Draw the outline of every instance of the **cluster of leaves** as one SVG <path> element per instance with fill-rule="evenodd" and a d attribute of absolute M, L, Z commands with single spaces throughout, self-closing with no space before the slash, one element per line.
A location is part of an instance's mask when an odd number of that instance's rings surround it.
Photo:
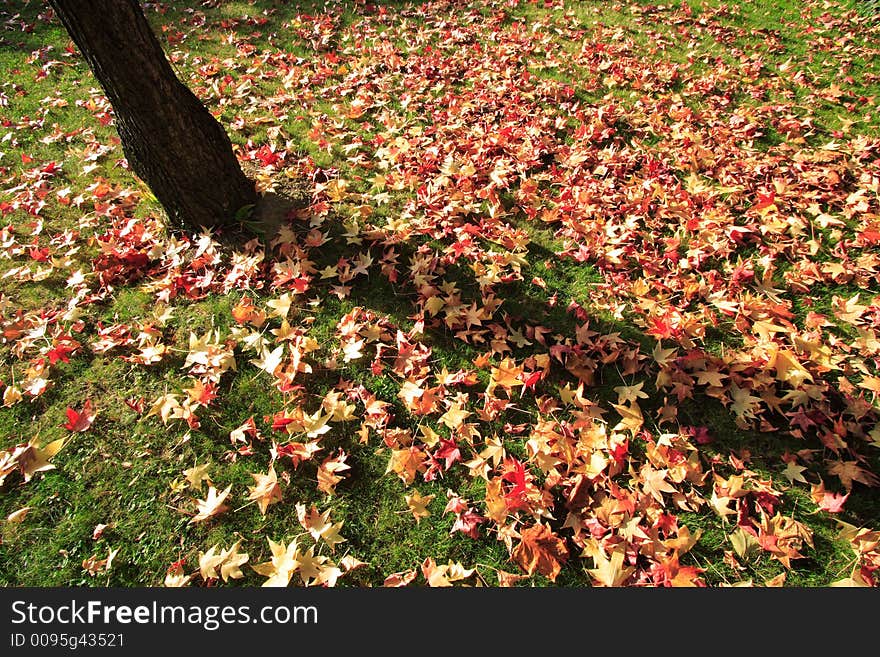
<path fill-rule="evenodd" d="M 212 482 L 205 461 L 171 482 L 168 502 L 196 524 L 218 524 L 242 511 L 229 505 L 238 494 L 264 516 L 286 512 L 304 532 L 268 540 L 269 560 L 250 566 L 269 585 L 326 585 L 366 564 L 350 554 L 335 558 L 342 525 L 314 506 L 285 504 L 285 489 L 306 480 L 328 501 L 356 475 L 348 460 L 363 445 L 387 457 L 386 475 L 401 481 L 401 507 L 418 523 L 427 522 L 441 482 L 463 482 L 480 497 L 447 487 L 442 515 L 454 517 L 451 533 L 465 541 L 499 541 L 519 573 L 495 569 L 498 586 L 539 575 L 553 582 L 576 562 L 594 585 L 705 586 L 706 567 L 690 555 L 704 534 L 682 519 L 708 515 L 725 531 L 724 566 L 737 575 L 765 557 L 791 570 L 815 548 L 813 528 L 794 514 L 786 493 L 800 488 L 826 520 L 842 512 L 854 491 L 877 486 L 880 300 L 876 283 L 880 261 L 880 139 L 853 126 L 875 122 L 876 97 L 864 94 L 851 60 L 876 54 L 878 22 L 852 12 L 823 12 L 804 40 L 846 73 L 833 85 L 799 59 L 779 57 L 788 47 L 779 29 L 763 29 L 760 38 L 735 25 L 749 7 L 623 4 L 635 31 L 589 19 L 564 5 L 489 1 L 464 9 L 440 1 L 396 9 L 360 5 L 352 15 L 331 6 L 315 13 L 215 18 L 193 9 L 182 22 L 166 22 L 169 6 L 152 5 L 171 53 L 200 97 L 224 117 L 262 192 L 274 191 L 292 180 L 308 180 L 307 200 L 273 236 L 229 247 L 219 234 L 169 235 L 141 192 L 110 181 L 100 171 L 122 151 L 88 127 L 68 132 L 45 118 L 62 98 L 44 104 L 46 116 L 2 118 L 22 165 L 3 166 L 2 277 L 18 286 L 50 286 L 53 299 L 25 309 L 5 292 L 0 300 L 4 356 L 3 406 L 36 405 L 55 386 L 76 385 L 59 374 L 73 359 L 118 358 L 134 370 L 178 372 L 155 397 L 126 400 L 142 423 L 189 436 L 219 415 L 229 381 L 254 376 L 280 400 L 270 414 L 237 418 L 223 461 L 255 464 L 248 492 Z M 744 437 L 759 431 L 794 439 L 773 473 L 754 469 L 747 444 L 726 452 L 716 445 L 716 428 L 680 417 L 690 400 L 725 406 Z M 214 545 L 168 567 L 166 585 L 214 584 L 242 578 L 250 557 L 238 542 Z M 383 574 L 384 585 L 486 583 L 477 565 L 429 555 L 410 569 Z M 853 548 L 849 585 L 880 585 L 877 531 L 844 523 L 840 538 Z M 64 444 L 33 439 L 2 452 L 0 482 L 17 470 L 30 480 Z M 235 305 L 206 330 L 181 332 L 174 317 L 192 303 L 225 296 Z M 21 148 L 18 135 L 35 130 L 76 150 L 69 162 L 41 162 Z M 125 320 L 100 313 L 121 291 L 136 287 L 156 301 L 149 313 Z M 37 88 L 60 67 L 79 65 L 71 48 L 57 62 L 49 50 L 34 52 L 25 79 Z M 101 400 L 68 409 L 67 432 L 89 432 Z M 99 126 L 112 122 L 112 109 L 92 90 L 79 103 Z M 385 308 L 357 302 L 364 288 L 391 290 Z M 214 36 L 227 56 L 205 56 L 185 48 Z M 115 552 L 82 566 L 91 574 L 109 571 Z M 444 357 L 443 341 L 458 345 L 467 358 Z M 571 271 L 591 273 L 590 284 L 564 282 Z M 54 217 L 73 212 L 76 224 L 56 229 Z M 708 45 L 723 45 L 725 56 L 710 56 Z M 680 62 L 673 38 L 688 44 Z"/>

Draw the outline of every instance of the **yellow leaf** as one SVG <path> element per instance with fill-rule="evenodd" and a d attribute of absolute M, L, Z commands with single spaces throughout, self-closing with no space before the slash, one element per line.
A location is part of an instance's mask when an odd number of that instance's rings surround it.
<path fill-rule="evenodd" d="M 298 519 L 300 523 L 311 535 L 315 541 L 322 540 L 330 547 L 331 551 L 335 550 L 335 546 L 347 540 L 338 533 L 344 523 L 342 522 L 333 524 L 330 520 L 331 509 L 326 510 L 322 515 L 313 504 L 307 512 L 305 505 L 301 504 L 295 506 Z"/>
<path fill-rule="evenodd" d="M 803 367 L 792 352 L 783 349 L 778 351 L 768 364 L 768 367 L 775 367 L 777 380 L 791 383 L 793 387 L 798 387 L 806 380 L 812 382 L 814 377 Z"/>
<path fill-rule="evenodd" d="M 297 553 L 298 569 L 299 574 L 302 579 L 305 586 L 311 586 L 320 576 L 322 572 L 324 564 L 328 561 L 328 557 L 321 555 L 315 555 L 314 551 L 315 547 L 313 544 L 305 553 Z"/>
<path fill-rule="evenodd" d="M 736 554 L 745 561 L 749 561 L 761 552 L 761 548 L 760 543 L 754 535 L 745 531 L 740 526 L 728 537 L 733 547 Z"/>
<path fill-rule="evenodd" d="M 323 414 L 321 408 L 318 408 L 314 414 L 303 413 L 302 418 L 302 424 L 308 438 L 316 438 L 328 432 L 331 428 L 328 423 L 332 416 L 331 414 Z"/>
<path fill-rule="evenodd" d="M 272 351 L 270 353 L 268 349 L 263 349 L 260 359 L 252 359 L 250 362 L 270 374 L 274 374 L 275 370 L 280 366 L 283 356 L 284 347 L 285 343 L 282 344 Z"/>
<path fill-rule="evenodd" d="M 652 350 L 652 356 L 656 363 L 662 367 L 672 361 L 677 352 L 677 348 L 663 349 L 659 341 Z"/>
<path fill-rule="evenodd" d="M 29 512 L 33 507 L 27 506 L 14 511 L 7 516 L 6 521 L 9 523 L 19 523 L 23 521 Z"/>
<path fill-rule="evenodd" d="M 35 473 L 51 470 L 56 467 L 48 461 L 49 459 L 56 455 L 64 445 L 66 439 L 62 438 L 55 440 L 41 448 L 37 446 L 37 438 L 33 438 L 28 444 L 18 457 L 18 465 L 24 477 L 24 481 L 28 483 Z"/>
<path fill-rule="evenodd" d="M 424 463 L 425 455 L 421 450 L 415 447 L 411 447 L 398 450 L 391 449 L 391 457 L 385 473 L 395 472 L 406 485 L 411 484 L 414 480 L 417 472 L 424 472 L 427 468 Z"/>
<path fill-rule="evenodd" d="M 428 504 L 436 497 L 434 494 L 423 496 L 417 491 L 415 491 L 410 495 L 405 495 L 406 502 L 410 510 L 418 523 L 421 518 L 425 518 L 431 516 L 430 512 L 427 508 Z"/>
<path fill-rule="evenodd" d="M 496 369 L 494 366 L 491 370 L 491 378 L 489 388 L 491 390 L 497 385 L 501 386 L 508 392 L 515 387 L 524 385 L 520 377 L 523 372 L 523 368 L 516 365 L 515 361 L 511 358 L 504 358 Z"/>
<path fill-rule="evenodd" d="M 611 404 L 614 408 L 621 416 L 621 420 L 612 430 L 626 429 L 630 430 L 634 435 L 643 427 L 644 419 L 641 410 L 637 403 L 634 401 L 628 406 L 621 404 Z"/>
<path fill-rule="evenodd" d="M 808 481 L 804 478 L 802 473 L 807 470 L 804 466 L 800 466 L 795 461 L 789 461 L 782 473 L 789 481 L 789 482 L 793 484 L 797 481 L 804 483 L 808 483 Z"/>
<path fill-rule="evenodd" d="M 286 318 L 288 314 L 293 300 L 289 293 L 285 293 L 276 300 L 270 300 L 267 302 L 267 306 L 272 309 L 271 315 L 277 317 Z"/>
<path fill-rule="evenodd" d="M 319 467 L 317 475 L 318 489 L 330 496 L 335 494 L 335 486 L 342 481 L 344 477 L 336 473 L 348 471 L 351 467 L 344 462 L 347 456 L 343 451 L 336 457 L 325 459 Z"/>
<path fill-rule="evenodd" d="M 639 473 L 639 477 L 642 483 L 642 491 L 650 495 L 661 504 L 664 502 L 662 493 L 675 493 L 676 489 L 665 480 L 668 473 L 667 469 L 654 470 L 650 465 L 644 464 Z"/>
<path fill-rule="evenodd" d="M 637 402 L 639 398 L 648 398 L 648 395 L 641 390 L 645 382 L 640 382 L 636 385 L 628 386 L 617 386 L 613 389 L 618 395 L 618 404 L 622 405 L 628 402 L 638 403 Z"/>
<path fill-rule="evenodd" d="M 445 302 L 440 296 L 434 296 L 427 299 L 425 303 L 425 309 L 429 312 L 431 316 L 436 316 L 439 311 L 445 306 Z"/>
<path fill-rule="evenodd" d="M 207 472 L 211 464 L 204 464 L 202 465 L 197 465 L 192 468 L 183 471 L 184 476 L 192 488 L 201 490 L 203 480 L 210 482 L 210 478 Z"/>
<path fill-rule="evenodd" d="M 259 574 L 268 578 L 261 586 L 266 587 L 287 587 L 292 576 L 300 567 L 297 541 L 295 539 L 286 546 L 282 543 L 277 543 L 267 538 L 273 556 L 270 561 L 252 566 L 253 570 Z"/>
<path fill-rule="evenodd" d="M 273 464 L 272 464 L 267 474 L 252 473 L 251 476 L 255 479 L 256 485 L 248 487 L 250 492 L 248 499 L 257 501 L 262 516 L 265 515 L 268 506 L 282 500 L 282 493 Z"/>
<path fill-rule="evenodd" d="M 592 539 L 594 545 L 588 547 L 589 554 L 593 559 L 596 568 L 587 570 L 599 586 L 608 587 L 616 587 L 622 585 L 634 571 L 634 567 L 623 567 L 625 555 L 625 548 L 623 544 L 617 544 L 611 553 L 610 557 L 606 557 L 605 553 L 599 545 Z"/>
<path fill-rule="evenodd" d="M 159 414 L 163 424 L 167 424 L 171 413 L 176 409 L 180 409 L 180 404 L 177 400 L 177 395 L 173 394 L 166 394 L 157 398 L 146 415 L 148 417 Z"/>
<path fill-rule="evenodd" d="M 201 522 L 219 515 L 228 510 L 228 506 L 222 504 L 231 491 L 231 485 L 226 488 L 223 492 L 219 493 L 213 485 L 209 485 L 207 496 L 204 500 L 197 500 L 197 507 L 198 513 L 189 521 L 192 523 Z"/>
<path fill-rule="evenodd" d="M 447 576 L 448 566 L 442 565 L 438 566 L 432 558 L 427 557 L 421 566 L 422 572 L 430 587 L 451 587 L 452 585 Z"/>
<path fill-rule="evenodd" d="M 453 430 L 460 426 L 463 422 L 471 413 L 463 408 L 458 402 L 452 404 L 448 410 L 439 419 L 442 424 Z"/>

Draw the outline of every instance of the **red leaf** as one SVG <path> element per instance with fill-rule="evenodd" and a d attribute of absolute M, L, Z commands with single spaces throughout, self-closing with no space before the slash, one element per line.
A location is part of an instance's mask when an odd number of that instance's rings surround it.
<path fill-rule="evenodd" d="M 96 416 L 96 412 L 92 406 L 90 400 L 85 400 L 82 411 L 78 412 L 69 407 L 66 410 L 66 415 L 68 419 L 67 423 L 63 425 L 66 430 L 77 432 L 84 432 L 90 428 Z"/>

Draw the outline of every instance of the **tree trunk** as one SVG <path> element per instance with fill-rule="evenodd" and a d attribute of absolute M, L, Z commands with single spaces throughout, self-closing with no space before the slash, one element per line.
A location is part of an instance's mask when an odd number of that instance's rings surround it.
<path fill-rule="evenodd" d="M 175 75 L 137 0 L 49 0 L 57 15 L 85 58 L 112 105 L 125 156 L 134 172 L 146 182 L 173 221 L 191 228 L 220 226 L 230 223 L 239 209 L 256 201 L 255 185 L 242 173 L 226 132 L 200 101 Z"/>

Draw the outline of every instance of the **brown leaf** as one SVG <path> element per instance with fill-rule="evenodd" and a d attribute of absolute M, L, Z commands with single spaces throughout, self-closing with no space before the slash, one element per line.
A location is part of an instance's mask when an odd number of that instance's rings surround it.
<path fill-rule="evenodd" d="M 569 556 L 569 552 L 563 540 L 553 533 L 547 525 L 539 523 L 522 531 L 520 544 L 513 550 L 512 557 L 530 576 L 537 571 L 554 582 L 561 571 L 562 565 L 566 562 Z"/>

